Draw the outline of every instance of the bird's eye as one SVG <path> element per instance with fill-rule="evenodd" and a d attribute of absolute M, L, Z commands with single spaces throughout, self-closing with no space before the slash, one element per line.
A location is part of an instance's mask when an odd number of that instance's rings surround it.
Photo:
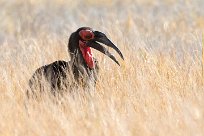
<path fill-rule="evenodd" d="M 86 35 L 85 36 L 86 39 L 91 39 L 92 37 L 92 35 L 90 34 Z"/>
<path fill-rule="evenodd" d="M 79 33 L 80 37 L 84 40 L 90 40 L 94 38 L 94 33 L 90 30 L 81 30 Z"/>

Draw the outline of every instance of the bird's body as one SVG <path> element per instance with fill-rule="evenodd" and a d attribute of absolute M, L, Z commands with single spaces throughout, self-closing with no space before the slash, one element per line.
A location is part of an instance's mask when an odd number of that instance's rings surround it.
<path fill-rule="evenodd" d="M 79 67 L 74 65 L 71 61 L 67 62 L 65 61 L 59 60 L 52 63 L 41 67 L 36 70 L 32 77 L 29 81 L 29 85 L 32 90 L 43 90 L 43 87 L 47 86 L 44 84 L 49 83 L 46 85 L 51 87 L 50 88 L 54 94 L 56 90 L 62 90 L 72 87 L 77 87 L 75 86 L 80 84 L 79 83 L 85 87 L 85 86 L 88 87 L 93 86 L 96 82 L 98 73 L 99 69 L 97 62 L 98 63 L 95 59 L 96 67 L 97 68 L 91 69 L 87 68 L 86 70 L 84 67 L 79 68 Z"/>
<path fill-rule="evenodd" d="M 56 91 L 69 89 L 76 85 L 81 84 L 85 87 L 94 86 L 97 80 L 97 76 L 98 74 L 99 68 L 97 60 L 93 57 L 90 46 L 91 47 L 100 51 L 108 56 L 112 59 L 117 63 L 119 64 L 113 55 L 110 54 L 107 49 L 102 46 L 97 42 L 100 42 L 106 44 L 111 47 L 115 49 L 120 55 L 123 58 L 122 54 L 116 46 L 102 33 L 97 31 L 93 31 L 91 28 L 87 27 L 81 27 L 83 28 L 79 28 L 76 32 L 72 33 L 69 39 L 68 47 L 68 51 L 71 57 L 71 60 L 67 62 L 62 60 L 56 61 L 52 63 L 41 67 L 36 70 L 32 77 L 29 81 L 29 85 L 31 89 L 32 95 L 36 89 L 42 91 L 45 85 L 50 86 L 51 90 L 55 95 Z M 28 92 L 28 96 L 30 95 Z"/>

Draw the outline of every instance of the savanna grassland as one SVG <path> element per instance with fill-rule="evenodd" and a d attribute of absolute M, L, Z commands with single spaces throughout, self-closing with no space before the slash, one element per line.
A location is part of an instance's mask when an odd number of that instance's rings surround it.
<path fill-rule="evenodd" d="M 200 136 L 204 135 L 204 54 L 203 48 L 204 44 L 204 38 L 203 34 L 204 28 L 204 4 L 203 0 L 111 0 L 60 0 L 56 1 L 52 0 L 0 0 L 0 136 L 10 136 L 14 135 L 21 136 L 61 136 L 65 135 L 74 136 L 95 136 L 99 135 L 114 136 L 189 136 Z M 40 100 L 26 100 L 26 90 L 29 89 L 28 82 L 34 71 L 39 67 L 57 60 L 70 60 L 69 56 L 67 52 L 67 46 L 68 38 L 72 32 L 82 26 L 89 26 L 95 29 L 103 32 L 120 48 L 125 58 L 124 62 L 113 50 L 109 49 L 118 59 L 121 65 L 120 67 L 114 63 L 111 59 L 94 50 L 94 56 L 100 61 L 100 71 L 99 78 L 95 90 L 85 90 L 78 88 L 72 96 L 68 93 L 61 98 L 54 101 L 50 95 L 44 97 Z"/>

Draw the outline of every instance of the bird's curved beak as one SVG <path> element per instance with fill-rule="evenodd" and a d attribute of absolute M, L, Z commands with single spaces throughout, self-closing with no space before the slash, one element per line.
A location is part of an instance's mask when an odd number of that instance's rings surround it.
<path fill-rule="evenodd" d="M 124 61 L 124 58 L 121 52 L 117 47 L 117 46 L 112 43 L 107 37 L 104 33 L 98 31 L 94 31 L 94 35 L 95 35 L 94 39 L 91 40 L 87 42 L 87 46 L 91 47 L 103 53 L 109 57 L 119 65 L 120 65 L 119 63 L 113 55 L 104 47 L 100 44 L 99 43 L 105 44 L 106 45 L 114 49 L 120 56 Z"/>

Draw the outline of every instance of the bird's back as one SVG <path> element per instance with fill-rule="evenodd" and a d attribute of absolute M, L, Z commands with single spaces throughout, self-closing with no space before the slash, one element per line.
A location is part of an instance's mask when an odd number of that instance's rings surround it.
<path fill-rule="evenodd" d="M 99 71 L 98 64 L 98 63 L 95 59 L 96 67 L 96 68 L 92 70 L 86 71 L 86 69 L 79 69 L 79 66 L 75 66 L 71 61 L 68 62 L 60 60 L 47 65 L 45 65 L 37 69 L 29 81 L 29 85 L 31 89 L 30 92 L 27 92 L 28 98 L 30 95 L 34 95 L 36 91 L 40 91 L 41 92 L 45 90 L 45 88 L 48 89 L 50 89 L 53 94 L 55 94 L 62 91 L 72 91 L 69 89 L 73 89 L 73 87 L 79 84 L 79 83 L 84 85 L 82 86 L 89 86 L 94 84 L 95 85 L 97 79 L 98 69 Z"/>

